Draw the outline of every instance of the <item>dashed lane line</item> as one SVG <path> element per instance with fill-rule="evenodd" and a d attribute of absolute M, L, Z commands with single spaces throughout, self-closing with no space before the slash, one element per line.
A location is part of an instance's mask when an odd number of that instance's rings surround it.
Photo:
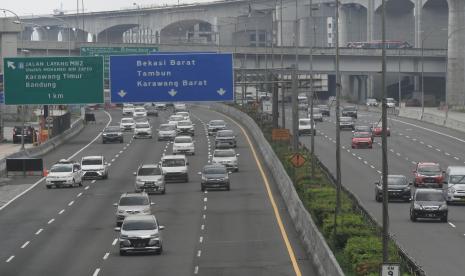
<path fill-rule="evenodd" d="M 30 241 L 26 241 L 21 247 L 21 249 L 23 249 L 29 245 Z"/>
<path fill-rule="evenodd" d="M 35 235 L 39 235 L 43 230 L 42 228 L 38 230 L 35 234 Z"/>
<path fill-rule="evenodd" d="M 11 262 L 14 258 L 16 256 L 13 255 L 9 257 L 6 261 L 7 263 Z"/>

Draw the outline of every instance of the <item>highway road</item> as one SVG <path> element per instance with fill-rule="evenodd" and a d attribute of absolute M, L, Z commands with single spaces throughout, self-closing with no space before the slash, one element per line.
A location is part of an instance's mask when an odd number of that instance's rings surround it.
<path fill-rule="evenodd" d="M 62 158 L 70 158 L 79 161 L 83 155 L 104 155 L 110 164 L 108 180 L 85 181 L 82 188 L 45 189 L 45 183 L 38 178 L 16 178 L 11 180 L 11 184 L 36 183 L 34 188 L 0 210 L 0 276 L 19 275 L 196 275 L 316 275 L 316 271 L 307 256 L 267 169 L 261 174 L 250 145 L 238 126 L 224 116 L 205 109 L 196 108 L 193 112 L 193 118 L 196 125 L 196 155 L 189 157 L 189 183 L 168 183 L 166 195 L 152 195 L 153 210 L 161 225 L 166 227 L 163 233 L 164 251 L 162 255 L 148 255 L 120 256 L 117 243 L 118 233 L 114 231 L 115 221 L 115 209 L 113 205 L 122 193 L 133 190 L 134 178 L 132 174 L 140 163 L 158 162 L 163 153 L 171 154 L 171 144 L 167 142 L 158 142 L 154 139 L 132 139 L 131 134 L 126 132 L 124 144 L 102 144 L 99 134 L 106 124 L 118 124 L 121 117 L 121 110 L 102 111 L 96 112 L 98 124 L 89 125 L 77 136 L 44 157 L 46 164 L 52 164 Z M 240 171 L 231 175 L 231 191 L 200 191 L 200 179 L 197 173 L 209 160 L 208 151 L 212 152 L 213 139 L 206 136 L 205 123 L 214 118 L 224 118 L 238 135 L 238 147 Z M 166 111 L 157 118 L 152 119 L 153 129 L 166 120 L 170 112 Z M 264 175 L 267 179 L 273 199 L 269 196 Z"/>
<path fill-rule="evenodd" d="M 442 223 L 434 221 L 422 221 L 414 223 L 409 220 L 409 203 L 390 202 L 389 206 L 390 226 L 390 233 L 399 241 L 401 245 L 423 268 L 428 275 L 464 275 L 465 267 L 463 260 L 463 249 L 465 245 L 465 206 L 449 206 L 449 223 Z M 389 125 L 392 137 L 388 137 L 388 150 L 389 174 L 405 174 L 409 179 L 413 179 L 414 163 L 420 161 L 432 161 L 440 163 L 444 170 L 450 165 L 465 165 L 465 134 L 460 132 L 426 123 L 394 116 L 390 116 Z M 381 162 L 381 138 L 375 138 L 374 149 L 351 149 L 351 131 L 342 130 L 341 138 L 342 184 L 356 194 L 363 204 L 378 222 L 382 223 L 382 204 L 375 201 L 374 192 L 374 182 L 380 180 L 382 167 Z M 317 123 L 317 134 L 315 142 L 315 148 L 317 156 L 331 171 L 335 176 L 335 149 L 336 133 L 334 111 L 331 118 L 325 117 L 324 123 Z M 359 111 L 358 125 L 367 125 L 380 120 L 381 113 L 363 112 Z M 310 136 L 302 136 L 301 140 L 310 148 Z M 291 126 L 291 115 L 289 111 L 287 125 Z"/>

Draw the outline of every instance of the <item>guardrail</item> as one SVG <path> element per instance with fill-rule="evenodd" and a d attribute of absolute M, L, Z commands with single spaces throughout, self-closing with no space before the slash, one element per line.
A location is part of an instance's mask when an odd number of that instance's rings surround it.
<path fill-rule="evenodd" d="M 299 197 L 291 180 L 281 162 L 264 136 L 260 128 L 251 117 L 233 107 L 221 104 L 212 104 L 205 107 L 222 113 L 240 122 L 244 126 L 252 136 L 256 143 L 259 151 L 263 157 L 263 161 L 270 170 L 274 179 L 283 198 L 288 211 L 296 229 L 299 234 L 308 255 L 310 256 L 318 270 L 319 275 L 338 276 L 344 275 L 333 253 L 327 244 L 323 236 L 319 231 L 310 214 L 305 207 Z"/>

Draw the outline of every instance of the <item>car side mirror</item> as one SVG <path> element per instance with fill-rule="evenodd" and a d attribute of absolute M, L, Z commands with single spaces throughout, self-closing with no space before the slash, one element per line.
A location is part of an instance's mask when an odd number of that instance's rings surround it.
<path fill-rule="evenodd" d="M 159 226 L 159 230 L 164 230 L 165 228 L 165 226 Z"/>
<path fill-rule="evenodd" d="M 113 206 L 118 207 L 118 203 L 113 203 Z"/>
<path fill-rule="evenodd" d="M 200 175 L 203 173 L 199 172 L 196 174 Z"/>
<path fill-rule="evenodd" d="M 133 172 L 133 175 L 136 176 L 138 174 L 135 172 Z"/>
<path fill-rule="evenodd" d="M 114 231 L 120 232 L 121 231 L 121 227 L 116 227 L 115 226 Z"/>
<path fill-rule="evenodd" d="M 238 154 L 237 152 L 236 156 L 240 156 L 239 152 Z"/>
<path fill-rule="evenodd" d="M 230 171 L 228 171 L 228 174 L 232 174 L 232 172 Z"/>
<path fill-rule="evenodd" d="M 411 186 L 414 184 L 411 182 L 410 181 L 408 185 Z"/>

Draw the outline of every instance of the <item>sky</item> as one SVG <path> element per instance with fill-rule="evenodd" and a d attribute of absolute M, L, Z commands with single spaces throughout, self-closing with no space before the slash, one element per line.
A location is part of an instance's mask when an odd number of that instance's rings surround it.
<path fill-rule="evenodd" d="M 29 16 L 33 15 L 52 14 L 54 9 L 62 9 L 71 13 L 75 13 L 77 8 L 77 2 L 79 2 L 79 9 L 82 10 L 82 1 L 84 2 L 84 6 L 85 12 L 90 12 L 112 10 L 117 10 L 127 8 L 133 8 L 137 6 L 143 7 L 168 5 L 173 5 L 178 4 L 178 0 L 102 0 L 0 0 L 0 9 L 8 9 L 19 15 L 25 15 Z M 214 0 L 179 0 L 180 4 L 211 2 Z M 12 15 L 7 13 L 7 17 Z"/>

